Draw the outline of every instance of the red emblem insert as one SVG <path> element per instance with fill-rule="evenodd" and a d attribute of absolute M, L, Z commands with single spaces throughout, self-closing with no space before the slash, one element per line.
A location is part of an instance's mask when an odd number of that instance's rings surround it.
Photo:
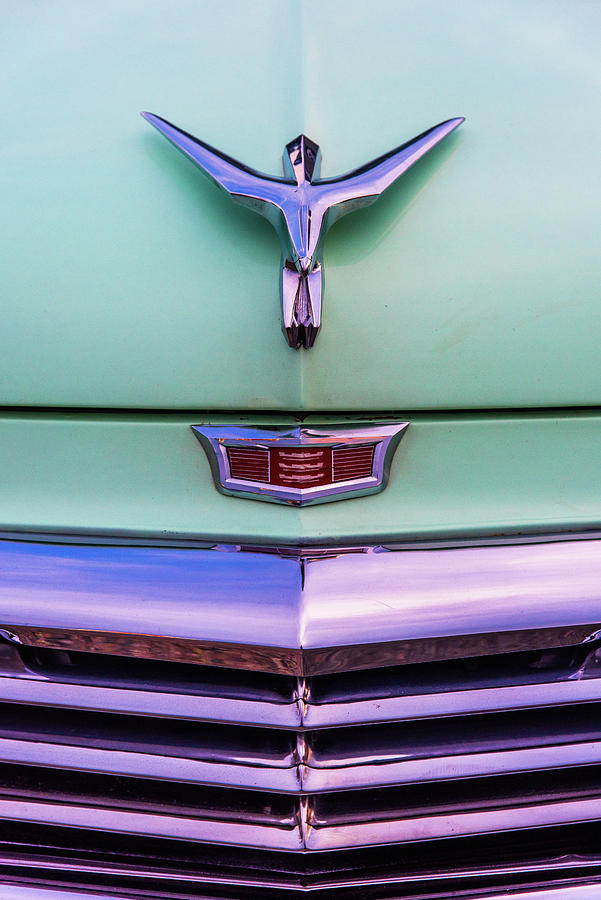
<path fill-rule="evenodd" d="M 231 478 L 285 487 L 307 488 L 323 486 L 334 483 L 367 478 L 372 475 L 374 451 L 374 444 L 344 447 L 290 446 L 268 448 L 252 447 L 227 447 Z"/>
<path fill-rule="evenodd" d="M 324 485 L 332 483 L 332 451 L 330 447 L 319 447 L 304 446 L 300 447 L 288 447 L 274 448 L 270 451 L 271 455 L 271 478 L 270 483 L 279 486 L 305 488 Z"/>

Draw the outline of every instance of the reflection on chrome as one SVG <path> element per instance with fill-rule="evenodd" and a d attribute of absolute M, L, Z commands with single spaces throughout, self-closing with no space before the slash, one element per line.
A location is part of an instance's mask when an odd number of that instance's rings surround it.
<path fill-rule="evenodd" d="M 0 630 L 26 644 L 298 674 L 311 674 L 563 646 L 594 640 L 601 631 L 601 539 L 434 549 L 388 550 L 380 546 L 357 548 L 247 548 L 225 545 L 199 550 L 153 547 L 56 544 L 0 540 Z"/>

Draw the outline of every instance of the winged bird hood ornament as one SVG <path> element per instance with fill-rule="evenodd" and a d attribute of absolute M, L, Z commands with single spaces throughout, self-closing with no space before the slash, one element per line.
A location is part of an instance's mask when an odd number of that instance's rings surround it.
<path fill-rule="evenodd" d="M 328 229 L 343 215 L 371 204 L 411 166 L 464 121 L 463 117 L 453 118 L 438 124 L 397 148 L 347 175 L 319 180 L 320 154 L 319 146 L 302 134 L 287 145 L 284 155 L 284 177 L 271 176 L 254 171 L 156 115 L 143 111 L 142 116 L 166 137 L 236 202 L 259 213 L 269 220 L 279 235 L 282 248 L 282 274 L 281 283 L 284 332 L 291 347 L 312 347 L 321 324 L 322 266 L 323 243 Z"/>

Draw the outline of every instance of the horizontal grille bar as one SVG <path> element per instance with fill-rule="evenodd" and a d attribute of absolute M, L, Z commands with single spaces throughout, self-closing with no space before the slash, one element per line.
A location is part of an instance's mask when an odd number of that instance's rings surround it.
<path fill-rule="evenodd" d="M 131 900 L 132 895 L 128 894 L 94 890 L 80 890 L 63 887 L 40 887 L 12 884 L 5 882 L 1 886 L 4 900 Z M 462 893 L 463 900 L 493 900 L 496 895 L 502 900 L 598 900 L 601 896 L 601 884 L 595 881 L 578 885 L 559 887 L 548 887 L 532 891 L 504 892 L 501 895 Z M 217 900 L 226 896 L 231 900 L 237 895 L 226 895 L 220 892 L 219 894 L 202 893 L 202 900 Z M 153 892 L 135 896 L 143 898 L 156 898 L 160 896 Z M 388 900 L 392 900 L 392 896 L 379 894 Z"/>
<path fill-rule="evenodd" d="M 145 715 L 139 710 L 134 717 L 62 706 L 48 721 L 47 708 L 30 704 L 0 706 L 0 758 L 5 764 L 100 776 L 220 787 L 229 791 L 233 803 L 241 791 L 295 796 L 296 849 L 326 849 L 392 841 L 435 840 L 450 834 L 477 834 L 474 823 L 486 831 L 567 823 L 597 818 L 596 797 L 590 796 L 591 774 L 601 763 L 601 704 L 580 702 L 562 709 L 556 705 L 440 717 L 426 716 L 359 725 L 313 729 L 305 727 L 274 728 L 224 724 L 209 720 L 210 729 L 194 718 L 168 719 Z M 362 795 L 357 789 L 371 789 L 367 807 L 373 807 L 374 788 L 387 786 L 398 791 L 400 785 L 439 785 L 443 792 L 461 779 L 470 788 L 461 790 L 467 796 L 495 775 L 496 790 L 509 776 L 543 777 L 547 771 L 551 779 L 562 776 L 539 803 L 526 799 L 497 810 L 493 793 L 486 801 L 487 809 L 465 809 L 453 802 L 442 819 L 436 811 L 432 792 L 424 808 L 428 815 L 407 816 L 407 799 L 400 804 L 405 813 L 390 811 L 374 822 L 361 822 Z M 547 686 L 597 684 L 598 654 L 594 646 L 587 650 L 577 647 L 556 653 L 509 657 L 479 663 L 480 673 L 470 675 L 473 684 L 489 683 L 495 671 L 510 671 L 514 679 L 537 681 L 530 688 L 545 686 L 541 678 L 577 678 L 581 681 L 547 682 Z M 430 665 L 369 674 L 363 680 L 363 696 L 391 692 L 393 679 L 405 676 L 406 690 L 412 684 L 413 698 L 428 699 L 427 688 L 437 684 Z M 32 685 L 49 685 L 58 690 L 64 685 L 41 679 L 73 670 L 72 679 L 96 671 L 87 656 L 35 652 L 29 664 L 38 668 Z M 228 842 L 290 850 L 289 834 L 280 842 L 280 834 L 247 831 L 246 813 L 229 833 Z M 305 686 L 304 697 L 333 698 L 340 709 L 342 694 L 358 675 L 323 677 Z M 32 651 L 3 646 L 4 683 L 24 683 Z M 285 678 L 275 676 L 252 689 L 257 697 L 263 690 L 266 705 L 288 706 L 275 701 L 295 691 Z M 360 798 L 335 824 L 322 814 L 331 797 Z M 171 823 L 165 831 L 152 819 L 153 834 L 204 841 L 207 833 L 184 824 L 181 834 Z M 573 771 L 584 785 L 578 796 L 583 815 L 572 819 L 575 804 L 565 797 L 563 786 Z M 104 826 L 134 834 L 136 815 L 156 815 L 140 811 L 103 819 Z M 455 663 L 455 685 L 467 686 L 471 667 Z M 111 660 L 104 657 L 100 675 L 106 685 L 92 690 L 109 692 Z M 67 823 L 53 803 L 48 819 L 34 816 L 31 821 Z M 0 816 L 10 817 L 15 797 L 0 799 Z M 117 680 L 135 677 L 121 672 L 118 658 L 112 661 Z M 245 690 L 230 678 L 227 687 L 231 694 Z M 35 799 L 37 813 L 50 804 Z M 84 809 L 75 796 L 68 806 Z M 208 675 L 204 673 L 204 690 L 210 694 Z M 74 818 L 73 826 L 84 827 L 82 818 Z M 211 840 L 222 841 L 217 830 Z M 119 805 L 119 788 L 113 803 Z"/>
<path fill-rule="evenodd" d="M 539 784 L 536 797 L 526 781 L 504 776 L 504 781 L 474 783 L 465 791 L 456 784 L 445 785 L 439 794 L 398 788 L 381 793 L 320 795 L 314 802 L 284 805 L 283 798 L 240 792 L 163 788 L 160 782 L 86 775 L 58 780 L 54 769 L 45 774 L 28 766 L 15 769 L 16 775 L 5 767 L 2 773 L 3 784 L 0 788 L 0 815 L 4 821 L 97 830 L 101 821 L 103 831 L 190 841 L 278 850 L 334 850 L 402 842 L 410 843 L 588 822 L 601 822 L 600 774 L 587 779 L 567 781 L 561 771 Z"/>
<path fill-rule="evenodd" d="M 22 649 L 20 658 L 12 646 L 0 643 L 0 701 L 57 707 L 237 724 L 303 730 L 401 720 L 405 721 L 502 711 L 576 705 L 601 699 L 601 668 L 594 644 L 549 653 L 509 654 L 436 665 L 408 666 L 306 680 L 247 673 L 232 673 L 228 670 L 133 660 L 118 656 Z"/>
<path fill-rule="evenodd" d="M 599 742 L 572 743 L 510 751 L 461 754 L 445 757 L 430 757 L 393 763 L 322 769 L 300 764 L 293 768 L 279 769 L 236 764 L 212 763 L 180 756 L 168 756 L 134 751 L 78 746 L 72 743 L 48 743 L 38 740 L 13 740 L 0 738 L 0 761 L 38 766 L 59 767 L 67 771 L 84 771 L 182 782 L 304 794 L 401 784 L 425 783 L 511 773 L 543 771 L 560 767 L 568 769 L 601 764 L 601 746 Z"/>
<path fill-rule="evenodd" d="M 33 678 L 0 676 L 0 702 L 19 703 L 150 716 L 237 723 L 243 725 L 312 729 L 386 721 L 434 718 L 474 713 L 575 705 L 601 699 L 601 680 L 597 679 L 559 683 L 495 688 L 428 695 L 320 705 L 296 702 L 288 704 L 202 697 L 167 693 L 50 682 Z"/>
<path fill-rule="evenodd" d="M 512 831 L 563 824 L 581 823 L 590 821 L 601 822 L 601 797 L 588 800 L 514 806 L 508 809 L 495 809 L 483 811 L 389 819 L 374 823 L 359 823 L 311 828 L 306 840 L 307 849 L 318 850 L 368 846 L 374 844 L 425 841 L 459 836 L 488 834 L 501 831 Z"/>
<path fill-rule="evenodd" d="M 0 644 L 0 658 L 5 674 L 0 677 L 0 696 L 19 699 L 23 709 L 13 703 L 0 706 L 0 759 L 10 762 L 107 773 L 302 794 L 496 774 L 590 765 L 601 762 L 601 704 L 584 702 L 589 696 L 597 700 L 601 685 L 596 648 L 571 648 L 557 653 L 508 656 L 481 662 L 468 678 L 466 665 L 454 664 L 454 683 L 464 690 L 427 694 L 434 665 L 373 672 L 370 677 L 323 677 L 295 687 L 287 678 L 261 676 L 262 682 L 254 687 L 227 679 L 228 699 L 209 696 L 225 682 L 221 669 L 213 686 L 207 673 L 202 675 L 204 696 L 143 690 L 144 682 L 135 683 L 136 672 L 146 680 L 148 673 L 136 664 L 128 675 L 119 657 L 102 657 L 103 666 L 95 668 L 93 655 L 22 651 Z M 513 689 L 517 708 L 485 708 L 483 699 Z M 511 670 L 514 679 L 526 681 L 521 699 L 518 684 L 510 689 L 490 684 L 493 675 L 502 686 L 501 672 Z M 364 695 L 362 725 L 352 723 L 356 680 Z M 382 720 L 379 704 L 408 708 L 409 715 Z M 393 691 L 395 679 L 414 693 L 403 698 L 375 698 Z M 244 708 L 243 693 L 253 697 L 248 710 L 233 723 L 223 712 Z M 451 706 L 456 697 L 481 699 L 463 710 L 459 703 L 453 716 Z M 334 725 L 325 726 L 329 697 L 334 698 Z M 308 726 L 314 711 L 320 716 L 321 728 L 313 729 Z M 528 706 L 530 695 L 536 688 L 547 693 Z M 175 666 L 171 688 L 180 690 L 183 683 L 175 678 L 179 670 Z M 447 701 L 447 715 L 437 715 L 437 704 Z M 254 713 L 263 727 L 251 727 L 249 719 Z M 56 711 L 49 727 L 47 708 L 54 705 Z M 349 702 L 342 702 L 343 691 L 350 691 Z M 319 703 L 313 707 L 309 699 L 314 694 Z M 295 703 L 280 701 L 298 695 Z M 559 705 L 564 692 L 569 703 Z M 80 683 L 58 680 L 80 678 Z M 370 708 L 377 712 L 370 722 Z"/>
<path fill-rule="evenodd" d="M 503 900 L 599 900 L 601 897 L 601 882 L 594 882 L 589 884 L 580 885 L 557 888 L 555 887 L 539 889 L 533 891 L 507 892 L 503 892 L 502 896 Z M 488 892 L 487 896 L 481 895 L 473 895 L 468 900 L 491 900 L 491 896 Z"/>
<path fill-rule="evenodd" d="M 0 676 L 0 702 L 8 702 L 85 710 L 94 710 L 135 715 L 203 721 L 231 722 L 245 725 L 291 728 L 302 725 L 298 702 L 286 704 L 187 695 L 183 694 L 101 687 L 93 685 L 52 682 L 34 678 Z"/>
<path fill-rule="evenodd" d="M 221 821 L 214 818 L 201 819 L 197 815 L 185 816 L 138 812 L 106 808 L 101 812 L 102 826 L 104 830 L 124 835 L 135 835 L 202 842 L 211 841 L 219 844 L 287 850 L 303 850 L 303 843 L 299 828 L 278 828 L 229 820 Z M 96 830 L 99 824 L 99 809 L 93 805 L 87 805 L 4 800 L 0 805 L 0 814 L 5 821 L 53 825 Z"/>
<path fill-rule="evenodd" d="M 15 840 L 15 825 L 6 823 L 9 840 L 0 842 L 0 880 L 38 880 L 43 885 L 73 882 L 91 887 L 109 883 L 112 890 L 128 887 L 134 891 L 152 889 L 160 898 L 181 897 L 184 884 L 191 896 L 236 898 L 257 896 L 283 898 L 303 893 L 354 900 L 415 896 L 416 888 L 420 897 L 465 896 L 481 896 L 478 887 L 496 892 L 516 885 L 523 889 L 532 884 L 571 883 L 601 878 L 601 857 L 591 849 L 598 846 L 598 825 L 574 826 L 468 838 L 363 849 L 306 853 L 256 850 L 129 835 L 124 853 L 124 836 L 55 826 L 22 825 L 23 840 Z M 465 866 L 465 853 L 473 857 L 474 851 L 482 858 L 478 866 Z"/>
<path fill-rule="evenodd" d="M 212 763 L 189 758 L 123 750 L 77 746 L 72 743 L 45 743 L 38 740 L 24 741 L 0 739 L 0 762 L 60 768 L 66 771 L 74 771 L 158 779 L 192 784 L 215 785 L 254 790 L 280 791 L 284 793 L 299 793 L 300 777 L 298 768 L 274 769 L 222 763 Z"/>

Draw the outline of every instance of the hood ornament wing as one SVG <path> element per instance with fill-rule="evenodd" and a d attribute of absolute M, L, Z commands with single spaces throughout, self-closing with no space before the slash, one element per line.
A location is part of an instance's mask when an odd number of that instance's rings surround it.
<path fill-rule="evenodd" d="M 452 118 L 437 125 L 397 148 L 347 175 L 329 179 L 319 179 L 320 153 L 319 146 L 302 134 L 286 146 L 284 157 L 284 177 L 271 176 L 254 171 L 156 115 L 143 111 L 142 116 L 187 156 L 213 181 L 231 196 L 234 201 L 259 213 L 269 220 L 279 235 L 282 248 L 282 275 L 281 282 L 284 332 L 291 347 L 312 347 L 321 324 L 322 266 L 323 243 L 328 229 L 343 215 L 371 204 L 409 168 L 464 121 L 464 117 Z"/>

